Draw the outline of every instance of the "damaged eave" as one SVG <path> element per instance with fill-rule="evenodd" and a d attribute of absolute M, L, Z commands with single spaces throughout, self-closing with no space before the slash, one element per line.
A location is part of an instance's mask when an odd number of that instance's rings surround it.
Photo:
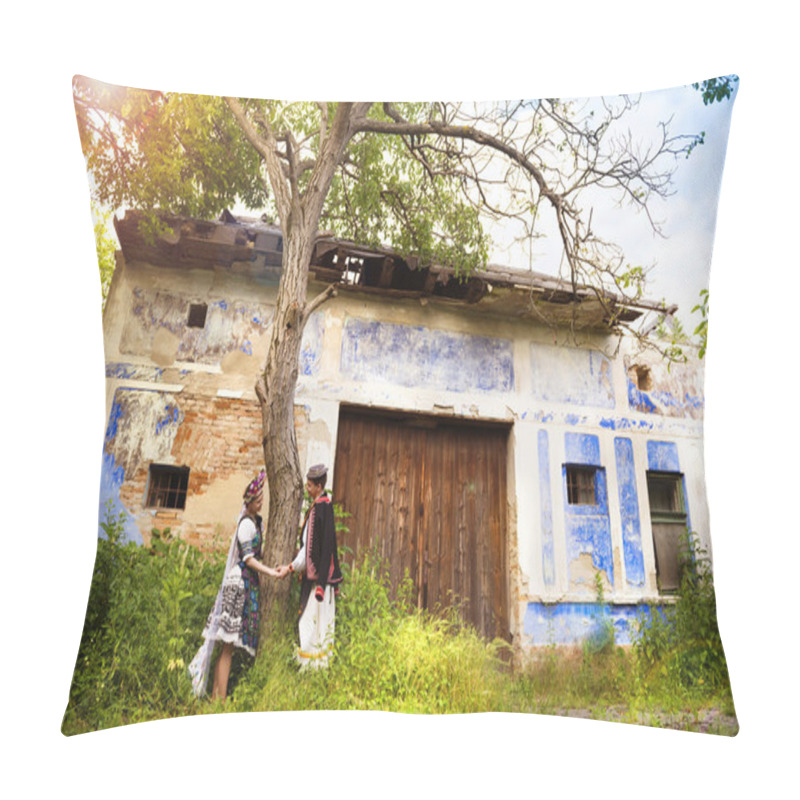
<path fill-rule="evenodd" d="M 442 306 L 469 307 L 477 312 L 515 318 L 532 319 L 551 326 L 568 326 L 572 329 L 610 328 L 635 321 L 646 311 L 665 312 L 661 305 L 643 301 L 633 304 L 613 295 L 582 286 L 574 289 L 571 283 L 549 275 L 491 265 L 464 278 L 457 278 L 453 269 L 437 264 L 421 265 L 415 256 L 403 256 L 389 248 L 364 246 L 324 234 L 315 241 L 310 268 L 310 279 L 336 285 L 339 290 L 400 300 L 413 298 L 424 305 L 431 301 Z M 263 220 L 235 217 L 226 210 L 217 221 L 206 221 L 163 214 L 164 232 L 149 238 L 140 229 L 144 214 L 139 211 L 127 211 L 122 219 L 115 218 L 115 226 L 125 259 L 173 269 L 235 269 L 257 277 L 270 273 L 279 277 L 284 240 L 279 228 Z"/>
<path fill-rule="evenodd" d="M 280 268 L 282 256 L 282 235 L 278 227 L 255 221 L 251 223 L 233 222 L 229 212 L 223 212 L 221 221 L 207 221 L 168 215 L 160 217 L 166 229 L 152 238 L 141 231 L 141 223 L 144 218 L 143 212 L 128 209 L 123 218 L 114 218 L 115 229 L 126 261 L 138 261 L 167 268 L 200 269 L 230 268 L 236 262 L 253 262 L 254 266 L 265 268 Z"/>
<path fill-rule="evenodd" d="M 386 248 L 369 248 L 332 237 L 321 237 L 316 242 L 310 270 L 312 278 L 325 283 L 336 283 L 341 290 L 398 299 L 417 299 L 424 304 L 431 300 L 440 305 L 472 306 L 476 311 L 514 317 L 535 319 L 552 326 L 567 325 L 573 329 L 612 328 L 621 323 L 632 323 L 646 311 L 662 311 L 662 305 L 643 301 L 633 305 L 616 296 L 580 286 L 574 292 L 572 285 L 558 278 L 534 272 L 509 269 L 492 265 L 463 279 L 457 278 L 453 270 L 436 264 L 420 266 L 417 259 L 406 258 Z"/>

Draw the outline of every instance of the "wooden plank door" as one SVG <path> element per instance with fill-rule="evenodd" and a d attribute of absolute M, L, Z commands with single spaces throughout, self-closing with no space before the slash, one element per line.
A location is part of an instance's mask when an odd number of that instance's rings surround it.
<path fill-rule="evenodd" d="M 486 636 L 508 638 L 506 472 L 507 429 L 444 421 L 435 418 L 395 415 L 389 417 L 347 409 L 340 414 L 335 470 L 334 498 L 351 515 L 347 521 L 350 531 L 343 540 L 356 557 L 373 546 L 388 567 L 393 587 L 397 587 L 407 574 L 412 581 L 417 605 L 433 611 L 458 604 L 465 619 Z"/>

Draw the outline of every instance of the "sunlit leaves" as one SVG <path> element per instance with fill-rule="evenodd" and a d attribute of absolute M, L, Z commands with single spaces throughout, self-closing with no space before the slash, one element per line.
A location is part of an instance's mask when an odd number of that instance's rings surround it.
<path fill-rule="evenodd" d="M 247 144 L 220 97 L 173 94 L 110 86 L 78 77 L 74 84 L 75 100 L 82 145 L 94 182 L 96 199 L 112 208 L 132 207 L 209 218 L 238 202 L 252 208 L 263 208 L 267 202 L 258 154 Z"/>

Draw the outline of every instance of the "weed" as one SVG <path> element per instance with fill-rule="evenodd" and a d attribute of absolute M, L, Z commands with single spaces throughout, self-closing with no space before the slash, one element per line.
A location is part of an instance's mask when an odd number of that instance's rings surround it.
<path fill-rule="evenodd" d="M 456 605 L 430 612 L 418 609 L 409 577 L 393 588 L 387 567 L 373 551 L 354 564 L 343 563 L 345 581 L 337 603 L 335 651 L 329 669 L 300 673 L 293 658 L 296 639 L 296 615 L 275 622 L 272 630 L 263 632 L 261 649 L 255 659 L 235 653 L 228 703 L 193 698 L 186 667 L 200 643 L 202 629 L 219 585 L 224 556 L 203 554 L 167 530 L 153 532 L 150 549 L 123 541 L 124 517 L 109 512 L 98 548 L 84 630 L 62 730 L 68 734 L 134 722 L 198 713 L 309 709 L 376 709 L 416 713 L 463 713 L 479 711 L 513 711 L 578 715 L 729 733 L 736 731 L 733 710 L 716 619 L 710 576 L 702 551 L 696 551 L 684 574 L 680 598 L 674 606 L 644 615 L 633 648 L 618 647 L 601 580 L 596 579 L 597 616 L 594 636 L 582 647 L 547 646 L 531 654 L 528 664 L 509 669 L 507 642 L 485 640 L 461 618 Z M 299 593 L 297 582 L 292 584 L 290 608 L 297 608 Z"/>

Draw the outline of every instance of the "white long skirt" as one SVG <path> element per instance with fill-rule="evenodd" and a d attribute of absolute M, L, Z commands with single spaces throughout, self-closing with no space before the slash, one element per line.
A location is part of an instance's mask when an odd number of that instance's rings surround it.
<path fill-rule="evenodd" d="M 334 588 L 328 584 L 325 589 L 323 600 L 318 603 L 312 591 L 299 622 L 299 636 L 300 644 L 295 653 L 295 658 L 300 665 L 301 669 L 315 669 L 327 667 L 329 657 L 333 651 L 335 627 L 335 595 Z"/>

